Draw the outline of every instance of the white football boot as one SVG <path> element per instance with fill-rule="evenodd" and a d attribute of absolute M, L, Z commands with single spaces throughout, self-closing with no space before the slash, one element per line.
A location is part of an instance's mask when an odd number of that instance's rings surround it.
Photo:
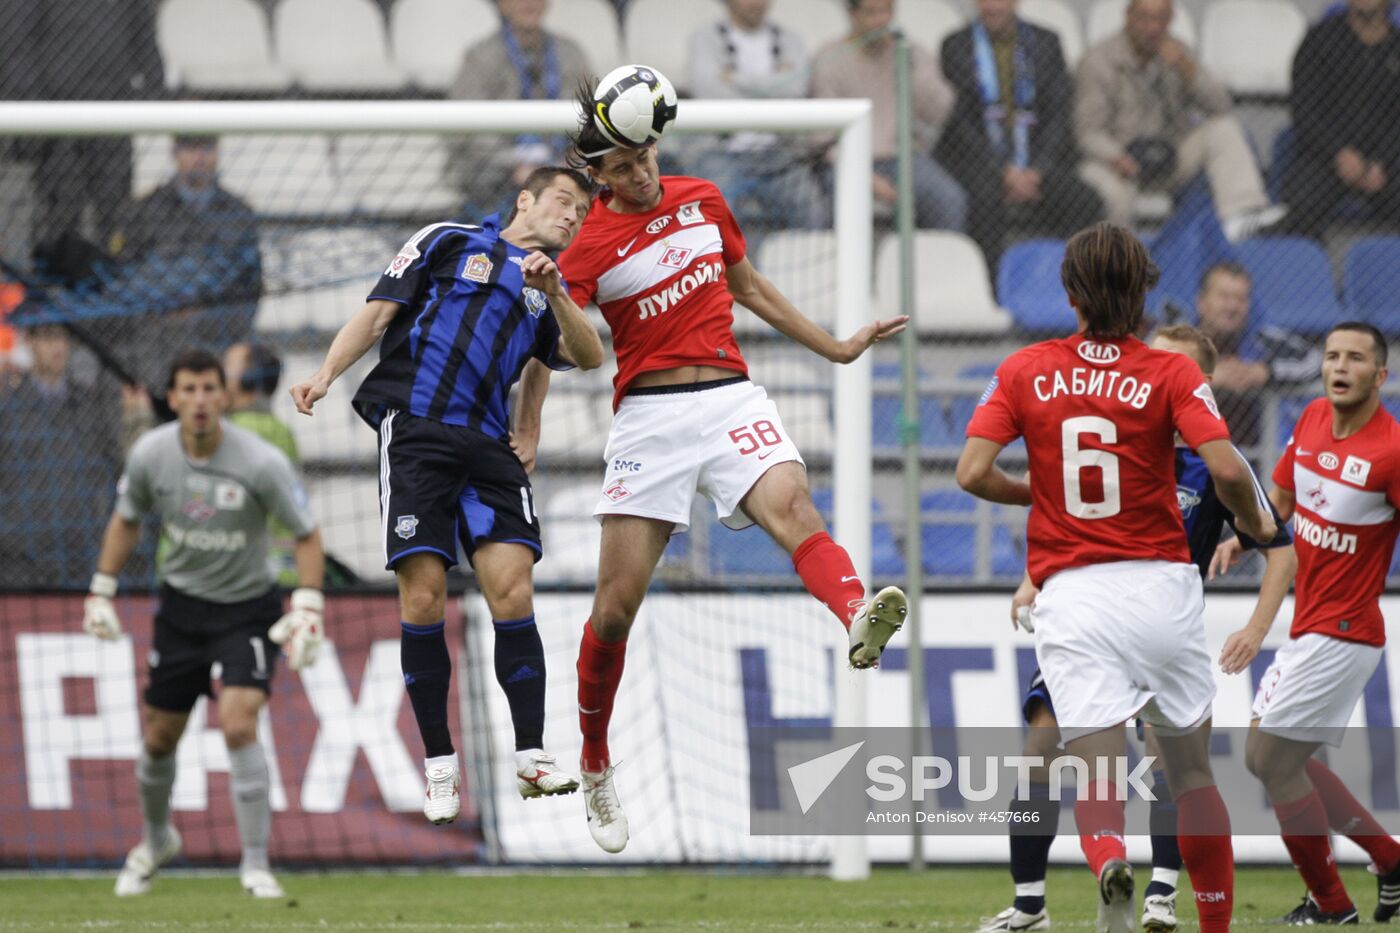
<path fill-rule="evenodd" d="M 606 852 L 617 853 L 625 848 L 629 837 L 628 822 L 619 800 L 614 782 L 615 766 L 611 766 L 602 772 L 582 772 L 584 799 L 589 831 L 595 842 Z"/>
<path fill-rule="evenodd" d="M 902 626 L 907 614 L 907 598 L 900 588 L 891 586 L 885 588 L 859 608 L 851 620 L 849 631 L 849 663 L 853 668 L 864 669 L 875 667 L 887 643 Z"/>
<path fill-rule="evenodd" d="M 182 844 L 181 838 L 174 826 L 169 826 L 165 842 L 159 851 L 153 851 L 144 839 L 130 851 L 116 881 L 114 892 L 117 896 L 139 896 L 149 892 L 152 879 L 161 867 L 173 860 L 180 851 Z"/>
<path fill-rule="evenodd" d="M 1099 878 L 1100 901 L 1096 926 L 1097 933 L 1135 933 L 1134 894 L 1135 889 L 1132 865 L 1121 859 L 1111 859 L 1104 865 Z"/>
<path fill-rule="evenodd" d="M 579 777 L 560 771 L 556 758 L 540 749 L 532 749 L 516 752 L 517 774 L 517 788 L 522 798 L 527 799 L 549 796 L 571 794 L 579 788 Z"/>
<path fill-rule="evenodd" d="M 1034 914 L 1024 913 L 1013 906 L 1000 912 L 994 917 L 983 918 L 976 933 L 1023 933 L 1023 931 L 1043 931 L 1052 928 L 1046 909 Z"/>
<path fill-rule="evenodd" d="M 1145 897 L 1141 924 L 1144 933 L 1173 933 L 1178 925 L 1175 910 L 1176 892 L 1169 895 L 1154 895 Z"/>
<path fill-rule="evenodd" d="M 285 897 L 283 889 L 269 870 L 265 869 L 249 869 L 240 871 L 240 879 L 243 889 L 253 897 L 261 899 L 279 899 Z"/>
<path fill-rule="evenodd" d="M 427 784 L 423 813 L 433 824 L 441 824 L 453 821 L 460 813 L 460 775 L 456 762 L 439 759 L 430 759 L 425 765 Z"/>

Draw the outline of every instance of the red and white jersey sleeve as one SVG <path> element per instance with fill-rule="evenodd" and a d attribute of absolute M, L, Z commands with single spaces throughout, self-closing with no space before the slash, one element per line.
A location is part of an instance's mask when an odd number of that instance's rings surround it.
<path fill-rule="evenodd" d="M 651 213 L 623 214 L 611 210 L 604 195 L 596 199 L 575 240 L 560 256 L 559 266 L 574 299 L 581 306 L 593 300 L 599 307 L 611 330 L 619 368 L 614 381 L 616 406 L 632 381 L 641 373 L 690 365 L 708 365 L 748 373 L 733 333 L 733 300 L 728 290 L 726 270 L 746 257 L 744 236 L 717 187 L 706 180 L 679 176 L 662 176 L 663 199 Z"/>
<path fill-rule="evenodd" d="M 1333 438 L 1331 402 L 1324 398 L 1312 402 L 1303 412 L 1273 474 L 1275 484 L 1294 493 L 1296 504 L 1293 528 L 1298 561 L 1292 638 L 1311 632 L 1377 646 L 1385 643 L 1384 621 L 1378 604 L 1400 529 L 1400 424 L 1381 407 L 1360 431 L 1341 440 Z"/>
<path fill-rule="evenodd" d="M 1179 427 L 1192 445 L 1230 437 L 1227 429 L 1195 364 L 1183 355 L 1151 350 L 1135 338 L 1102 342 L 1076 337 L 1037 344 L 1011 355 L 999 369 L 970 422 L 967 435 L 1005 444 L 1024 436 L 1031 474 L 1032 506 L 1028 523 L 1028 570 L 1037 587 L 1061 569 L 1127 560 L 1190 561 L 1174 481 L 1174 433 Z"/>

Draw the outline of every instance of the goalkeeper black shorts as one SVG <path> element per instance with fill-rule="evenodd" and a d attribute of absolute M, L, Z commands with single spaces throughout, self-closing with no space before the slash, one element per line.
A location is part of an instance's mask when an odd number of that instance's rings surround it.
<path fill-rule="evenodd" d="M 173 712 L 188 712 L 202 694 L 212 696 L 213 665 L 219 665 L 219 679 L 224 686 L 254 687 L 269 693 L 279 647 L 268 638 L 268 631 L 282 614 L 282 598 L 275 586 L 262 596 L 231 604 L 219 604 L 188 595 L 167 585 L 162 587 L 154 624 L 153 644 L 149 656 L 149 681 L 143 696 L 147 705 Z"/>
<path fill-rule="evenodd" d="M 458 543 L 471 562 L 476 546 L 486 542 L 517 543 L 532 549 L 536 562 L 542 554 L 539 520 L 535 513 L 532 488 L 526 470 L 507 443 L 469 428 L 396 411 L 387 414 L 380 425 L 380 511 L 386 569 L 392 570 L 399 559 L 418 552 L 437 553 L 448 567 L 457 565 Z"/>

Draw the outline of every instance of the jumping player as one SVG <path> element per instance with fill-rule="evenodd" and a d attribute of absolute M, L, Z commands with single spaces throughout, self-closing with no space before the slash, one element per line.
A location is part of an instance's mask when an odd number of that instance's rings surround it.
<path fill-rule="evenodd" d="M 1051 927 L 1044 896 L 1049 854 L 1058 823 L 1060 802 L 1050 797 L 1048 768 L 1031 769 L 1030 800 L 1012 800 L 1011 808 L 1039 815 L 1034 822 L 1014 824 L 1010 838 L 1011 870 L 1017 893 L 1013 905 L 985 921 L 978 933 L 1045 930 Z M 1177 927 L 1175 908 L 1177 882 L 1182 863 L 1176 830 L 1176 809 L 1164 771 L 1154 768 L 1150 820 L 1153 878 L 1144 892 L 1142 926 L 1144 933 L 1169 933 Z M 1207 573 L 1225 525 L 1234 526 L 1234 517 L 1221 503 L 1204 463 L 1192 449 L 1178 444 L 1175 453 L 1175 487 L 1193 563 L 1204 577 Z M 1264 548 L 1266 568 L 1255 610 L 1246 626 L 1228 638 L 1219 663 L 1228 674 L 1247 668 L 1288 592 L 1296 566 L 1290 535 L 1275 513 L 1278 534 Z M 1024 755 L 1052 760 L 1061 741 L 1053 703 L 1040 670 L 1035 671 L 1021 706 L 1028 725 Z M 1210 383 L 1218 355 L 1212 340 L 1197 329 L 1185 324 L 1160 328 L 1151 341 L 1152 348 L 1191 356 Z M 1038 590 L 1027 576 L 1012 599 L 1011 616 L 1014 629 L 1034 602 Z M 1148 754 L 1160 758 L 1153 732 L 1147 731 Z M 1260 547 L 1253 540 L 1245 537 L 1245 547 Z"/>
<path fill-rule="evenodd" d="M 270 835 L 269 772 L 257 731 L 259 713 L 268 699 L 279 642 L 286 645 L 291 668 L 298 671 L 314 662 L 324 635 L 322 585 L 325 562 L 319 532 L 306 507 L 306 492 L 285 454 L 251 432 L 222 421 L 228 397 L 220 360 L 202 351 L 187 351 L 173 361 L 166 394 L 177 421 L 144 433 L 131 450 L 84 608 L 83 628 L 101 639 L 116 640 L 123 631 L 113 603 L 118 574 L 138 542 L 144 514 L 158 514 L 164 544 L 159 605 L 155 615 L 148 684 L 143 695 L 143 747 L 136 769 L 144 828 L 142 840 L 129 853 L 114 887 L 118 897 L 146 894 L 157 871 L 179 853 L 182 839 L 170 820 L 170 796 L 177 772 L 175 751 L 196 700 L 203 694 L 212 695 L 211 666 L 221 665 L 218 716 L 228 750 L 231 796 L 242 848 L 240 883 L 255 898 L 281 898 L 284 892 L 269 869 L 268 843 Z M 269 517 L 275 517 L 295 537 L 294 558 L 299 583 L 285 616 L 269 556 Z"/>
<path fill-rule="evenodd" d="M 628 826 L 615 787 L 607 735 L 630 629 L 669 537 L 688 528 L 692 500 L 698 489 L 713 501 L 721 521 L 734 530 L 757 524 L 788 552 L 804 585 L 849 631 L 849 661 L 855 668 L 872 668 L 906 614 L 905 596 L 894 586 L 870 598 L 846 551 L 831 539 L 810 495 L 803 461 L 765 390 L 751 383 L 732 328 L 735 300 L 780 332 L 832 362 L 851 363 L 873 344 L 904 329 L 907 317 L 877 320 L 841 341 L 807 319 L 748 261 L 743 235 L 716 185 L 699 178 L 659 175 L 655 145 L 625 149 L 606 138 L 593 123 L 591 94 L 581 89 L 582 121 L 576 136 L 574 157 L 605 190 L 594 202 L 579 236 L 559 260 L 577 304 L 596 301 L 611 329 L 618 362 L 614 399 L 615 417 L 606 448 L 607 471 L 595 513 L 603 524 L 596 600 L 582 636 L 578 666 L 585 801 L 590 833 L 604 851 L 619 852 L 628 840 Z M 643 468 L 623 473 L 622 462 Z"/>
<path fill-rule="evenodd" d="M 1388 923 L 1400 908 L 1400 844 L 1395 841 L 1324 763 L 1312 757 L 1323 744 L 1339 746 L 1362 691 L 1380 662 L 1386 637 L 1379 602 L 1400 524 L 1400 425 L 1380 404 L 1380 388 L 1387 379 L 1387 346 L 1382 334 L 1369 323 L 1349 322 L 1336 325 L 1326 337 L 1322 367 L 1325 396 L 1314 401 L 1303 411 L 1275 469 L 1270 497 L 1282 517 L 1294 519 L 1298 558 L 1294 616 L 1289 640 L 1263 675 L 1255 700 L 1246 754 L 1250 770 L 1264 783 L 1283 831 L 1283 840 L 1310 893 L 1285 921 L 1297 925 L 1357 924 L 1357 911 L 1337 874 L 1328 829 L 1348 836 L 1371 856 L 1379 885 L 1374 920 Z M 1215 566 L 1228 569 L 1240 553 L 1237 542 L 1221 544 Z"/>
<path fill-rule="evenodd" d="M 496 677 L 508 698 L 515 734 L 518 791 L 526 798 L 571 793 L 578 785 L 543 749 L 545 686 L 544 652 L 532 609 L 532 571 L 542 546 L 526 467 L 533 465 L 537 427 L 518 442 L 510 433 L 508 392 L 533 360 L 541 371 L 601 365 L 604 349 L 596 331 L 571 299 L 549 254 L 572 241 L 587 210 L 592 186 L 584 175 L 567 168 L 544 167 L 530 173 L 504 226 L 494 213 L 477 226 L 444 222 L 424 227 L 401 248 L 358 313 L 337 334 L 318 373 L 290 390 L 299 411 L 307 414 L 341 374 L 382 338 L 379 362 L 359 388 L 353 405 L 380 436 L 380 507 L 386 566 L 397 576 L 401 606 L 401 659 L 405 682 L 425 746 L 427 785 L 424 813 L 434 823 L 450 822 L 460 813 L 460 773 L 449 727 L 447 699 L 452 667 L 443 626 L 447 568 L 456 565 L 459 542 L 476 574 L 494 621 Z M 536 412 L 546 386 L 531 369 L 522 384 L 522 409 Z"/>
<path fill-rule="evenodd" d="M 1233 899 L 1233 867 L 1228 814 L 1214 782 L 1207 752 L 1214 684 L 1203 628 L 1201 577 L 1190 560 L 1173 482 L 1175 434 L 1198 452 L 1238 527 L 1257 540 L 1272 540 L 1277 529 L 1245 463 L 1236 452 L 1200 367 L 1184 355 L 1149 349 L 1133 336 L 1140 324 L 1146 294 L 1159 274 L 1140 242 L 1123 227 L 1103 222 L 1079 233 L 1068 242 L 1060 276 L 1079 323 L 1078 334 L 1025 347 L 1003 362 L 973 416 L 956 474 L 961 487 L 987 501 L 1034 506 L 1029 516 L 1027 570 L 1040 592 L 1032 612 L 1038 660 L 1057 708 L 1060 730 L 1069 754 L 1091 765 L 1091 786 L 1074 808 L 1083 851 L 1100 885 L 1099 930 L 1132 931 L 1134 882 L 1123 841 L 1125 813 L 1107 763 L 1126 752 L 1122 723 L 1139 715 L 1156 729 L 1171 792 L 1178 806 L 1178 842 L 1193 883 L 1203 933 L 1228 930 Z M 994 465 L 1002 446 L 1024 436 L 1030 465 L 1029 482 L 1013 479 Z"/>

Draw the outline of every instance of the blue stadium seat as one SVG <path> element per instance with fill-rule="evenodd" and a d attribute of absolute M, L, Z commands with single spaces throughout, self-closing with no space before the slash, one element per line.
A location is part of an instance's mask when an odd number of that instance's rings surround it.
<path fill-rule="evenodd" d="M 946 396 L 924 395 L 919 400 L 920 418 L 920 444 L 922 448 L 940 448 L 961 447 L 964 435 L 955 426 L 945 405 Z M 903 404 L 902 397 L 890 395 L 876 395 L 872 403 L 872 423 L 873 445 L 878 449 L 899 449 L 902 445 L 899 429 Z"/>
<path fill-rule="evenodd" d="M 1343 289 L 1349 316 L 1370 322 L 1389 335 L 1400 328 L 1400 237 L 1368 237 L 1357 241 L 1350 249 L 1345 259 L 1343 277 Z"/>
<path fill-rule="evenodd" d="M 922 563 L 925 574 L 944 577 L 971 577 L 975 571 L 976 555 L 976 527 L 973 523 L 925 522 L 922 526 Z"/>
<path fill-rule="evenodd" d="M 1238 244 L 1237 253 L 1253 278 L 1255 300 L 1267 311 L 1268 323 L 1305 336 L 1320 336 L 1343 319 L 1336 295 L 1330 261 L 1320 245 L 1310 238 L 1281 236 L 1250 239 Z"/>
<path fill-rule="evenodd" d="M 985 361 L 966 365 L 958 371 L 957 376 L 961 379 L 975 379 L 990 380 L 995 373 L 1000 363 L 996 362 Z"/>
<path fill-rule="evenodd" d="M 1013 533 L 1012 529 L 1003 525 L 998 525 L 993 528 L 991 561 L 993 574 L 999 577 L 1014 577 L 1018 579 L 1024 575 L 1026 554 L 1024 542 Z"/>
<path fill-rule="evenodd" d="M 710 569 L 717 574 L 744 577 L 790 577 L 793 573 L 791 557 L 762 530 L 756 526 L 735 532 L 712 518 L 709 523 L 708 548 Z"/>
<path fill-rule="evenodd" d="M 997 273 L 998 304 L 1010 311 L 1015 325 L 1027 331 L 1060 333 L 1072 331 L 1075 318 L 1061 285 L 1059 270 L 1064 254 L 1065 242 L 1060 240 L 1027 240 L 1014 245 L 1003 254 Z"/>

